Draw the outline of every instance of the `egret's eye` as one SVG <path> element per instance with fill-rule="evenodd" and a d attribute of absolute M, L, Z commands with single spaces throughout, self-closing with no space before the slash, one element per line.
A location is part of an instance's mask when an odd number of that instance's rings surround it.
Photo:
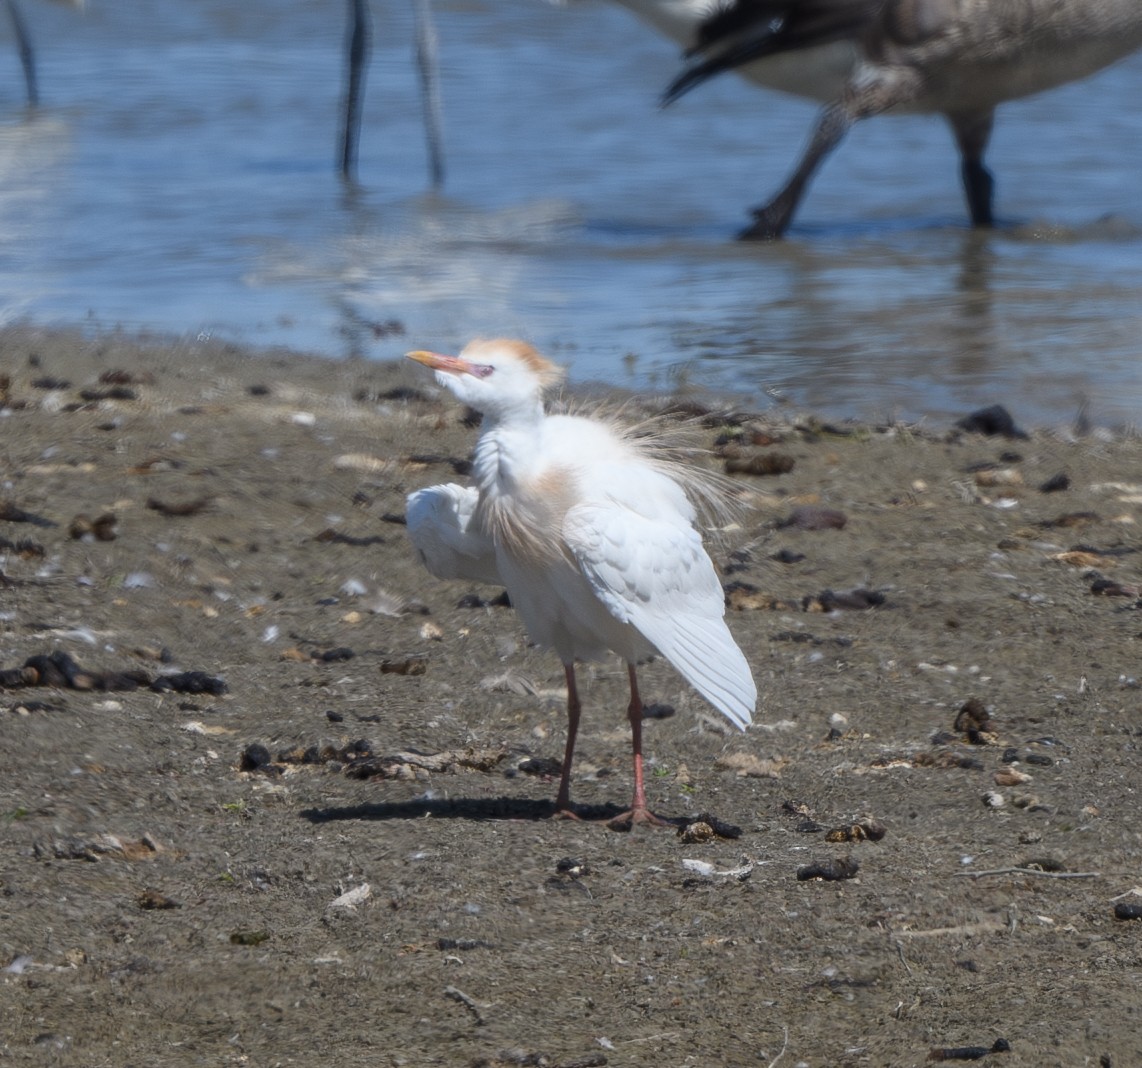
<path fill-rule="evenodd" d="M 483 379 L 492 375 L 495 369 L 492 365 L 482 364 L 474 364 L 471 369 L 471 372 L 475 377 Z"/>

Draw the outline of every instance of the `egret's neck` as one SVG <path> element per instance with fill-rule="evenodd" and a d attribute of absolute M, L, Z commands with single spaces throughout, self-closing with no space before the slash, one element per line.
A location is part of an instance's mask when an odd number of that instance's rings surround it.
<path fill-rule="evenodd" d="M 546 417 L 541 401 L 531 404 L 522 404 L 500 412 L 485 413 L 483 431 L 476 447 L 473 473 L 475 481 L 483 492 L 498 496 L 513 493 L 530 470 L 538 463 L 540 427 Z"/>

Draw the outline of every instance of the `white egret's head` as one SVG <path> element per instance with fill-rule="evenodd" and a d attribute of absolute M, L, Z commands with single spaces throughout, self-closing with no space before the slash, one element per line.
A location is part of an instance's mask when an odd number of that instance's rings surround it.
<path fill-rule="evenodd" d="M 489 417 L 501 418 L 516 412 L 531 413 L 541 404 L 543 391 L 561 378 L 562 370 L 543 357 L 529 343 L 511 339 L 475 340 L 468 344 L 457 357 L 419 350 L 408 353 L 408 357 L 435 370 L 437 381 L 448 389 L 460 400 Z"/>

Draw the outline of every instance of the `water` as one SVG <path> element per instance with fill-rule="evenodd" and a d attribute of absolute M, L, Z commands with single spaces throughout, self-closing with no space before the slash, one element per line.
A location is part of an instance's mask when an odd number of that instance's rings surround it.
<path fill-rule="evenodd" d="M 677 67 L 676 49 L 621 10 L 596 2 L 555 8 L 538 0 L 437 0 L 448 176 L 443 194 L 430 194 L 413 54 L 412 0 L 374 5 L 375 33 L 356 195 L 347 195 L 333 171 L 347 5 L 341 0 L 93 0 L 86 12 L 21 0 L 38 50 L 42 107 L 31 117 L 22 110 L 23 81 L 10 40 L 0 43 L 0 318 L 210 336 L 344 356 L 395 357 L 409 347 L 453 348 L 475 333 L 526 335 L 584 379 L 657 389 L 687 380 L 769 404 L 776 397 L 835 416 L 942 418 L 1001 400 L 1026 424 L 1068 422 L 1084 402 L 1096 423 L 1136 423 L 1142 404 L 1142 160 L 1142 55 L 1079 84 L 1001 110 L 989 159 L 997 179 L 1001 231 L 982 235 L 967 230 L 951 138 L 938 119 L 880 119 L 858 125 L 817 180 L 786 243 L 747 247 L 731 240 L 749 209 L 777 187 L 806 139 L 814 109 L 725 77 L 661 112 L 655 98 Z M 403 337 L 371 328 L 392 319 L 404 325 Z"/>

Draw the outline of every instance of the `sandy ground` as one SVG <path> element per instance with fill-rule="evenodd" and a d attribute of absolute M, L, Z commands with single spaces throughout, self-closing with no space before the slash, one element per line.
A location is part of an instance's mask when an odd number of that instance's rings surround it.
<path fill-rule="evenodd" d="M 419 367 L 323 361 L 187 344 L 10 329 L 0 335 L 7 384 L 3 419 L 0 848 L 0 1063 L 86 1065 L 915 1065 L 1004 1040 L 1011 1048 L 982 1058 L 1010 1066 L 1142 1065 L 1142 921 L 1116 917 L 1142 905 L 1140 707 L 1142 444 L 1127 435 L 993 437 L 951 428 L 832 428 L 790 415 L 699 420 L 696 439 L 710 449 L 727 433 L 743 444 L 737 462 L 789 471 L 739 476 L 745 516 L 713 546 L 733 606 L 729 621 L 754 670 L 764 701 L 748 734 L 735 733 L 660 661 L 644 669 L 644 696 L 675 712 L 646 722 L 651 805 L 680 820 L 708 813 L 742 832 L 714 838 L 548 819 L 563 740 L 562 673 L 554 655 L 532 648 L 495 591 L 437 582 L 417 567 L 400 524 L 407 492 L 462 471 L 476 432 Z M 585 716 L 573 795 L 602 814 L 619 811 L 630 795 L 624 670 L 608 662 L 582 670 Z M 813 505 L 844 514 L 844 526 L 812 527 Z"/>

